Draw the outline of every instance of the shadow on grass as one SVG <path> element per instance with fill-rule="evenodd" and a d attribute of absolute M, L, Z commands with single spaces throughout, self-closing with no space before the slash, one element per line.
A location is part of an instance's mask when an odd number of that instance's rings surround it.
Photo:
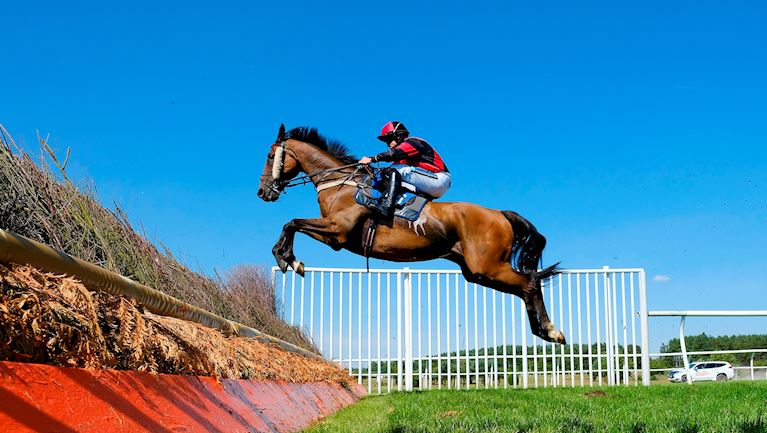
<path fill-rule="evenodd" d="M 759 415 L 756 419 L 749 419 L 745 421 L 739 422 L 736 425 L 736 431 L 740 433 L 762 433 L 767 432 L 767 420 L 763 415 Z"/>
<path fill-rule="evenodd" d="M 679 433 L 697 433 L 700 431 L 700 427 L 697 423 L 689 421 L 681 421 L 676 426 L 673 431 Z"/>
<path fill-rule="evenodd" d="M 557 429 L 557 431 L 565 432 L 582 433 L 591 433 L 596 431 L 596 427 L 591 423 L 576 416 L 565 419 Z"/>

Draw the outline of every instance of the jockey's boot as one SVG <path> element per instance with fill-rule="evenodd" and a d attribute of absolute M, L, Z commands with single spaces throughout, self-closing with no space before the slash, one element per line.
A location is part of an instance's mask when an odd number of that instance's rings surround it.
<path fill-rule="evenodd" d="M 389 219 L 393 217 L 394 211 L 394 203 L 396 195 L 401 185 L 401 175 L 397 170 L 391 169 L 386 171 L 383 178 L 387 187 L 382 191 L 382 195 L 372 206 L 373 209 L 381 214 L 384 218 Z"/>

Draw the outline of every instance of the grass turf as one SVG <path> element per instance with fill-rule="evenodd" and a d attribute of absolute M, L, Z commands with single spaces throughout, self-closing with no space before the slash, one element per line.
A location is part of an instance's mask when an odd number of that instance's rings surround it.
<path fill-rule="evenodd" d="M 368 397 L 313 426 L 308 432 L 513 432 L 767 432 L 767 382 L 729 382 L 725 383 L 696 383 L 693 387 L 682 384 L 644 387 L 530 389 L 526 390 L 501 389 L 462 391 L 435 391 L 404 393 Z"/>

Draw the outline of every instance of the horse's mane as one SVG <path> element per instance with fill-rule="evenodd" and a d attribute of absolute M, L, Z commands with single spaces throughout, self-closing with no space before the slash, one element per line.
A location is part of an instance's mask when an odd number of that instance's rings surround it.
<path fill-rule="evenodd" d="M 359 158 L 351 154 L 348 148 L 338 140 L 333 139 L 329 139 L 320 134 L 316 128 L 308 127 L 296 127 L 286 132 L 285 138 L 301 141 L 312 145 L 320 149 L 329 153 L 346 164 L 351 164 L 357 162 Z"/>

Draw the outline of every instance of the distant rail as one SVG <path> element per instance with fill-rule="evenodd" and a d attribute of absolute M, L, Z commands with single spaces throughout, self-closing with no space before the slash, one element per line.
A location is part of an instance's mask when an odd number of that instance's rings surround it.
<path fill-rule="evenodd" d="M 284 350 L 313 359 L 323 360 L 325 359 L 309 351 L 245 325 L 227 319 L 182 301 L 169 295 L 93 264 L 89 263 L 43 244 L 11 232 L 0 229 L 0 262 L 11 262 L 19 264 L 28 264 L 46 271 L 69 275 L 76 278 L 89 286 L 115 295 L 128 297 L 140 303 L 153 313 L 193 322 L 228 333 L 253 338 L 259 342 L 275 344 Z"/>
<path fill-rule="evenodd" d="M 767 310 L 691 310 L 687 311 L 652 311 L 648 312 L 648 316 L 675 316 L 677 317 L 684 316 L 715 317 L 727 317 L 750 316 L 767 316 Z"/>
<path fill-rule="evenodd" d="M 681 353 L 672 353 L 652 354 L 659 356 L 682 356 L 685 370 L 689 370 L 689 362 L 688 355 L 726 353 L 752 353 L 751 365 L 752 377 L 754 368 L 753 363 L 753 353 L 767 352 L 767 349 L 756 349 L 736 350 L 714 351 L 687 352 L 686 348 L 684 330 L 685 321 L 686 317 L 756 317 L 760 316 L 767 317 L 767 310 L 682 310 L 680 311 L 648 311 L 647 315 L 651 317 L 680 317 L 679 339 L 680 338 Z M 688 384 L 692 384 L 692 374 L 686 374 Z"/>

